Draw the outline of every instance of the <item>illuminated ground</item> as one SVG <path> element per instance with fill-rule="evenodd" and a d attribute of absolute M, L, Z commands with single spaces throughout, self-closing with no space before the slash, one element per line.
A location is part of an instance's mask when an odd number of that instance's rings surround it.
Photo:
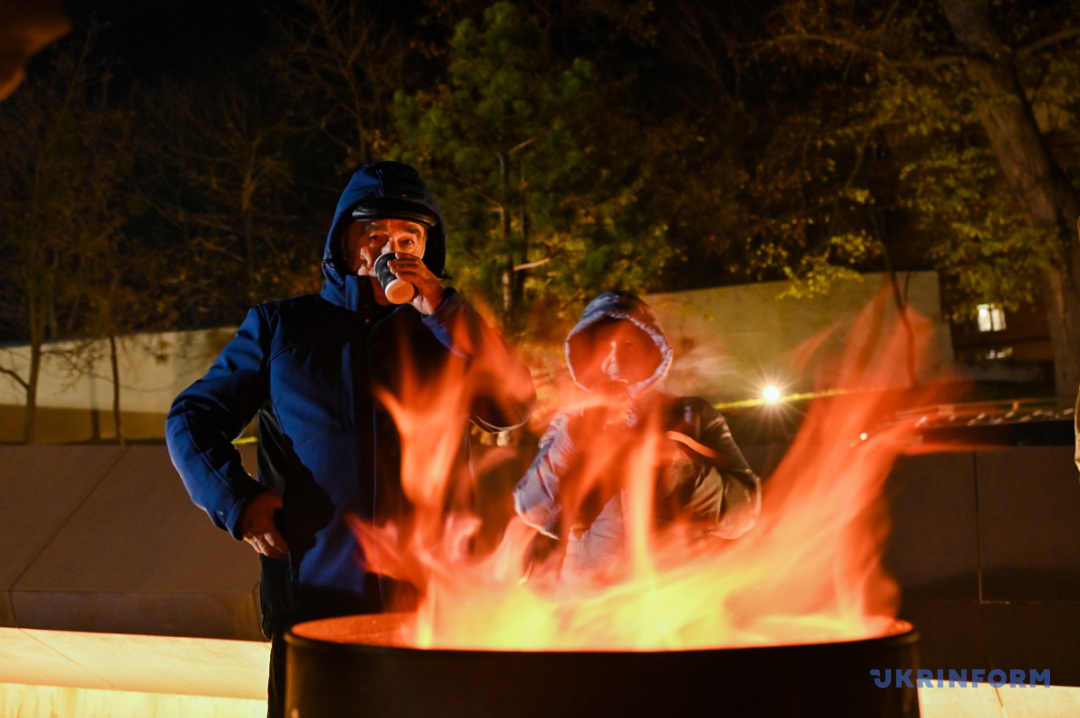
<path fill-rule="evenodd" d="M 265 715 L 264 692 L 269 645 L 261 642 L 10 629 L 0 629 L 0 715 L 33 718 L 50 716 L 108 718 L 169 718 L 194 715 L 212 718 L 256 718 Z M 1080 715 L 1080 687 L 995 688 L 984 683 L 976 687 L 919 688 L 922 718 L 1053 718 Z"/>

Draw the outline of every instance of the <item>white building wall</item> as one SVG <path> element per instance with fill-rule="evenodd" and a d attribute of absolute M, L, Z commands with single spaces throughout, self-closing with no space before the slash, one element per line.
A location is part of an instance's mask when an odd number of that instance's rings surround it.
<path fill-rule="evenodd" d="M 903 356 L 886 356 L 886 340 L 900 329 L 889 274 L 864 274 L 861 279 L 836 282 L 829 294 L 811 298 L 780 297 L 791 285 L 787 282 L 768 282 L 647 296 L 647 300 L 656 310 L 676 353 L 668 384 L 673 393 L 702 395 L 715 401 L 737 401 L 758 397 L 766 383 L 776 383 L 788 394 L 814 390 L 819 372 L 826 371 L 850 338 L 869 343 L 868 361 L 903 362 Z M 924 382 L 951 370 L 954 362 L 948 323 L 942 320 L 937 272 L 932 271 L 904 273 L 898 277 L 911 307 L 923 318 L 923 360 L 918 378 Z M 828 386 L 836 377 L 827 373 L 820 381 Z M 855 323 L 861 313 L 867 321 Z"/>
<path fill-rule="evenodd" d="M 163 420 L 174 397 L 204 373 L 220 350 L 235 335 L 235 328 L 133 335 L 117 338 L 121 409 L 124 414 L 124 432 L 127 439 L 163 438 Z M 108 341 L 48 343 L 44 348 L 37 398 L 42 441 L 76 441 L 113 438 L 113 384 Z M 0 441 L 21 441 L 26 396 L 23 387 L 11 376 L 0 373 Z M 29 346 L 0 347 L 0 367 L 13 371 L 25 380 L 28 376 L 30 353 Z M 85 415 L 80 420 L 72 412 Z"/>
<path fill-rule="evenodd" d="M 829 295 L 811 298 L 778 298 L 790 285 L 786 282 L 759 283 L 647 296 L 647 301 L 654 306 L 675 349 L 675 361 L 668 383 L 672 392 L 704 396 L 714 401 L 738 401 L 759 396 L 764 383 L 777 382 L 786 394 L 813 390 L 815 374 L 825 365 L 820 356 L 835 356 L 856 327 L 855 319 L 882 291 L 889 293 L 862 327 L 873 361 L 902 361 L 902 357 L 884 356 L 885 339 L 895 331 L 897 314 L 888 274 L 868 274 L 857 280 L 837 282 Z M 235 335 L 235 328 L 133 335 L 119 339 L 121 399 L 126 439 L 162 439 L 164 417 L 174 397 L 204 373 L 223 346 Z M 70 358 L 79 345 L 69 342 L 49 344 L 44 359 L 38 396 L 40 439 L 50 443 L 114 438 L 111 373 L 107 342 L 101 341 L 82 353 L 93 358 L 88 371 L 73 370 Z M 910 305 L 925 319 L 929 340 L 920 378 L 925 380 L 951 368 L 953 356 L 948 325 L 941 317 L 937 273 L 915 272 L 900 275 Z M 0 374 L 0 442 L 18 442 L 22 439 L 25 393 L 13 378 Z M 0 348 L 0 366 L 26 376 L 29 360 L 28 346 Z M 803 362 L 799 357 L 816 341 L 822 348 L 817 361 Z"/>

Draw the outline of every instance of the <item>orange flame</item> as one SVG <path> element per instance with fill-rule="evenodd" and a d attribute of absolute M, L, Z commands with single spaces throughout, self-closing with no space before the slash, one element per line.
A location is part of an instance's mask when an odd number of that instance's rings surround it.
<path fill-rule="evenodd" d="M 657 467 L 670 457 L 662 427 L 651 421 L 627 443 L 605 443 L 600 431 L 588 445 L 585 489 L 611 479 L 607 468 L 616 460 L 627 469 L 615 490 L 625 490 L 628 524 L 624 558 L 592 581 L 561 580 L 542 562 L 529 575 L 524 567 L 537 532 L 514 517 L 495 551 L 479 557 L 470 549 L 481 519 L 461 508 L 444 511 L 452 451 L 463 426 L 454 420 L 472 380 L 462 365 L 436 383 L 408 382 L 399 398 L 382 397 L 400 427 L 403 440 L 403 486 L 418 510 L 408 530 L 353 521 L 353 527 L 375 571 L 413 583 L 423 594 L 410 644 L 420 647 L 520 650 L 667 650 L 852 640 L 894 631 L 898 588 L 879 563 L 889 522 L 879 495 L 893 462 L 913 441 L 915 421 L 899 421 L 868 437 L 864 434 L 903 407 L 932 400 L 934 389 L 907 387 L 911 367 L 904 360 L 913 343 L 909 334 L 879 326 L 883 297 L 865 311 L 849 332 L 855 339 L 874 338 L 878 351 L 868 352 L 865 341 L 851 341 L 828 375 L 840 392 L 812 404 L 800 433 L 765 486 L 758 526 L 737 540 L 701 538 L 699 528 L 684 520 L 659 528 L 652 512 Z M 929 324 L 909 315 L 919 337 L 929 336 Z"/>

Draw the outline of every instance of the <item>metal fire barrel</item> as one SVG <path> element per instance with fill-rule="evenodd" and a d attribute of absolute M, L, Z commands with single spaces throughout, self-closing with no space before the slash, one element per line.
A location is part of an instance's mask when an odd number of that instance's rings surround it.
<path fill-rule="evenodd" d="M 909 624 L 898 622 L 895 632 L 879 637 L 840 642 L 757 647 L 668 651 L 532 651 L 420 649 L 395 645 L 409 617 L 398 613 L 373 616 L 350 616 L 300 624 L 287 634 L 286 717 L 291 718 L 389 717 L 500 718 L 707 716 L 805 716 L 907 718 L 919 716 L 917 689 L 894 679 L 885 687 L 878 687 L 870 670 L 879 669 L 881 678 L 909 668 L 912 685 L 917 667 L 917 633 Z"/>

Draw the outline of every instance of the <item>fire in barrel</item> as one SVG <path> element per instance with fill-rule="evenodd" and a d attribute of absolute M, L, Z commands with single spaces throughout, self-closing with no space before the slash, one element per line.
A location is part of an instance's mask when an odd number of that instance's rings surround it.
<path fill-rule="evenodd" d="M 424 413 L 405 410 L 418 402 L 385 400 L 406 437 L 424 437 L 403 444 L 403 488 L 413 510 L 408 526 L 355 522 L 354 530 L 374 571 L 417 586 L 420 602 L 411 612 L 329 619 L 296 626 L 289 637 L 288 707 L 297 718 L 350 714 L 467 716 L 740 715 L 917 716 L 919 708 L 915 688 L 875 685 L 870 670 L 917 668 L 915 630 L 896 619 L 899 589 L 880 564 L 889 522 L 881 488 L 897 455 L 913 446 L 914 423 L 880 421 L 909 405 L 930 401 L 927 389 L 894 390 L 907 383 L 908 338 L 898 329 L 869 360 L 853 341 L 833 369 L 833 392 L 812 403 L 795 440 L 765 484 L 755 528 L 732 540 L 711 535 L 696 517 L 657 516 L 677 439 L 661 421 L 644 420 L 630 439 L 611 442 L 611 434 L 596 423 L 576 475 L 581 497 L 612 485 L 611 466 L 619 466 L 616 488 L 625 511 L 624 555 L 607 570 L 571 577 L 559 568 L 560 551 L 537 552 L 537 530 L 514 517 L 495 548 L 481 555 L 475 549 L 481 520 L 454 498 L 458 481 L 450 469 L 463 420 L 450 410 L 469 378 L 467 372 L 405 387 L 423 394 Z M 568 512 L 587 510 L 588 501 L 568 502 Z"/>

